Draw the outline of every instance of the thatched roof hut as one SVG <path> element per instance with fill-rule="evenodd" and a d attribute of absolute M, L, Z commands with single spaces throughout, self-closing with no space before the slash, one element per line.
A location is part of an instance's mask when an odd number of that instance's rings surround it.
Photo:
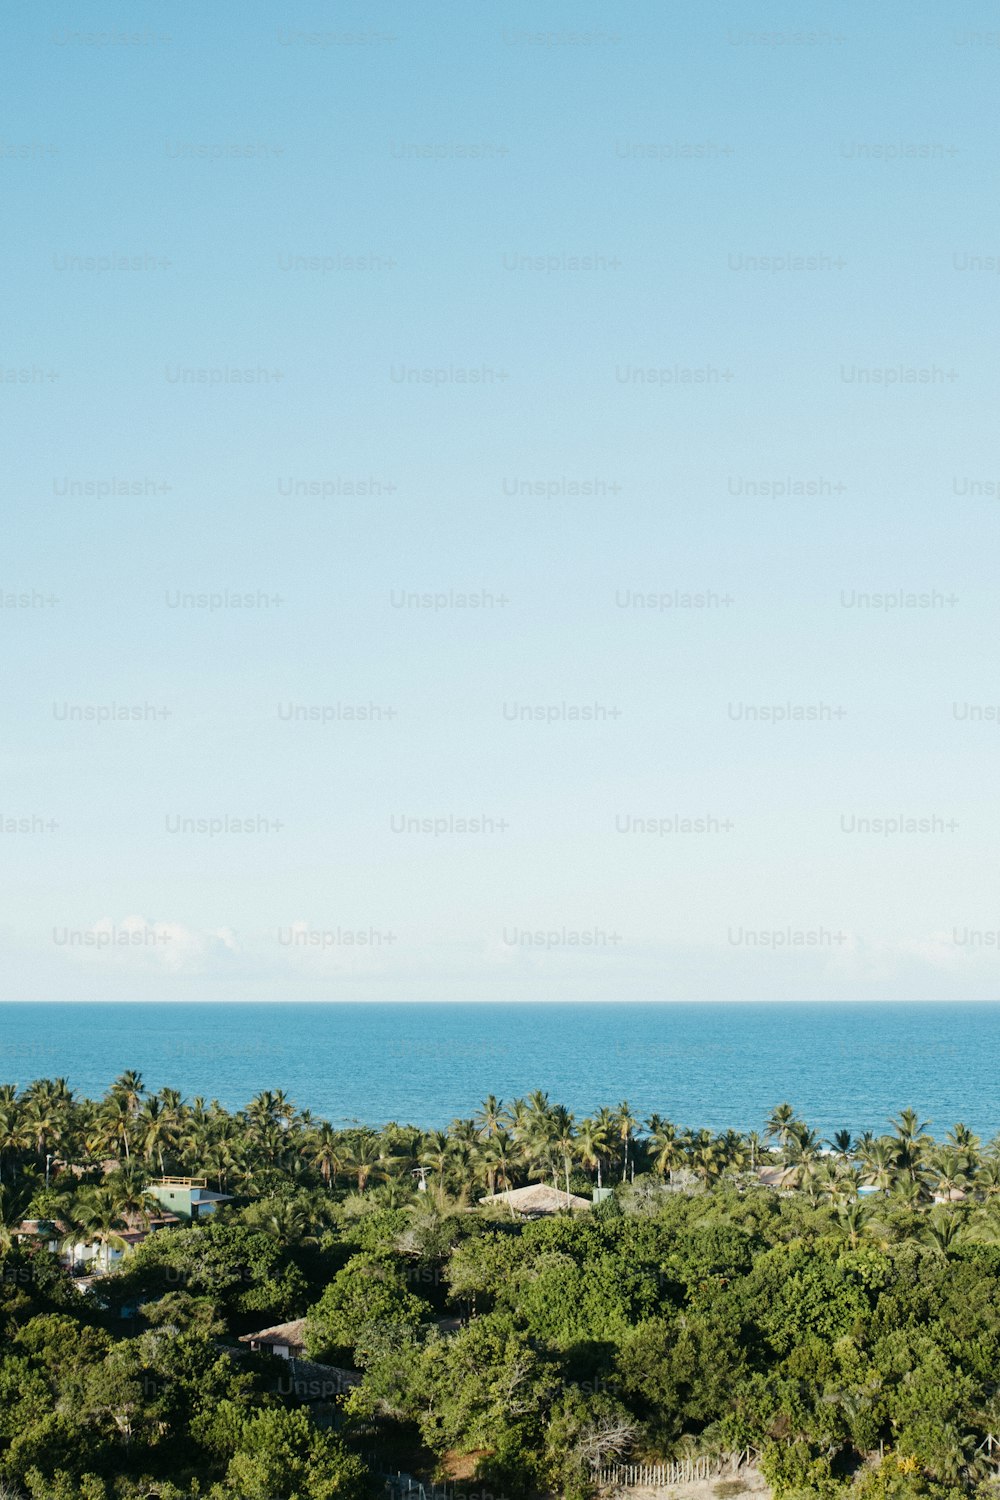
<path fill-rule="evenodd" d="M 535 1217 L 570 1211 L 585 1211 L 592 1206 L 588 1199 L 568 1193 L 543 1183 L 535 1183 L 525 1187 L 492 1194 L 479 1199 L 482 1205 L 507 1205 L 516 1216 Z"/>

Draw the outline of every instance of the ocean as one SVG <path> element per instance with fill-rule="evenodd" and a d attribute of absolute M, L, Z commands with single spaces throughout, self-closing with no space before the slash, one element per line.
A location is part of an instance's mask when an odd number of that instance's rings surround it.
<path fill-rule="evenodd" d="M 1000 1003 L 589 1003 L 585 1004 L 261 1003 L 0 1003 L 0 1081 L 24 1085 L 37 1077 L 65 1076 L 79 1093 L 99 1096 L 125 1068 L 139 1069 L 149 1090 L 176 1086 L 188 1100 L 200 1094 L 235 1109 L 266 1088 L 283 1089 L 297 1105 L 336 1123 L 404 1121 L 431 1129 L 472 1113 L 489 1092 L 507 1100 L 540 1087 L 579 1115 L 626 1100 L 642 1119 L 654 1111 L 684 1127 L 761 1129 L 772 1106 L 785 1100 L 826 1137 L 837 1128 L 883 1130 L 890 1115 L 911 1104 L 941 1137 L 959 1119 L 987 1139 L 1000 1129 Z"/>

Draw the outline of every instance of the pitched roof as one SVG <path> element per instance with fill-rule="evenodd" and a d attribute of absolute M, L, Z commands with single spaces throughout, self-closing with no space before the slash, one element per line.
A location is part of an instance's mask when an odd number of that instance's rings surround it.
<path fill-rule="evenodd" d="M 765 1186 L 776 1187 L 781 1187 L 786 1168 L 781 1166 L 766 1166 L 757 1168 L 757 1174 L 760 1182 Z"/>
<path fill-rule="evenodd" d="M 527 1214 L 537 1214 L 554 1213 L 565 1209 L 582 1210 L 591 1208 L 590 1201 L 577 1195 L 567 1193 L 543 1183 L 536 1183 L 524 1187 L 486 1196 L 478 1200 L 483 1204 L 507 1204 L 516 1212 Z"/>
<path fill-rule="evenodd" d="M 304 1347 L 306 1319 L 300 1318 L 259 1331 L 240 1336 L 240 1342 L 270 1345 L 283 1345 Z"/>

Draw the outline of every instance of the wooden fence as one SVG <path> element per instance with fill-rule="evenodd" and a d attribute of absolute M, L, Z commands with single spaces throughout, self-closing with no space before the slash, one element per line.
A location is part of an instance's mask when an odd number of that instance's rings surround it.
<path fill-rule="evenodd" d="M 595 1477 L 599 1486 L 630 1487 L 660 1487 L 710 1478 L 720 1473 L 723 1465 L 718 1461 L 707 1456 L 656 1465 L 618 1465 L 599 1470 Z"/>
<path fill-rule="evenodd" d="M 721 1460 L 705 1457 L 652 1465 L 634 1465 L 620 1464 L 598 1470 L 594 1477 L 597 1486 L 623 1488 L 642 1487 L 657 1488 L 711 1478 L 723 1472 L 724 1466 Z M 442 1485 L 424 1484 L 407 1474 L 384 1475 L 386 1493 L 390 1500 L 480 1500 L 487 1500 L 489 1493 L 482 1481 L 470 1480 Z M 367 1456 L 371 1466 L 377 1470 L 377 1463 L 371 1464 L 376 1455 Z"/>
<path fill-rule="evenodd" d="M 485 1500 L 490 1493 L 480 1481 L 470 1480 L 442 1485 L 425 1484 L 406 1474 L 386 1477 L 385 1490 L 391 1500 Z"/>

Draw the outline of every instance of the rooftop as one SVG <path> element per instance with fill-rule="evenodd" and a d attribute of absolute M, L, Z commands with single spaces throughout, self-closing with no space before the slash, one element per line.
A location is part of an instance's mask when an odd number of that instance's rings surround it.
<path fill-rule="evenodd" d="M 515 1213 L 530 1214 L 549 1214 L 567 1210 L 588 1210 L 591 1206 L 590 1200 L 568 1193 L 543 1183 L 536 1183 L 528 1186 L 486 1196 L 479 1200 L 481 1204 L 507 1204 Z"/>
<path fill-rule="evenodd" d="M 306 1318 L 301 1318 L 241 1336 L 239 1342 L 267 1345 L 266 1346 L 280 1345 L 305 1347 Z"/>

